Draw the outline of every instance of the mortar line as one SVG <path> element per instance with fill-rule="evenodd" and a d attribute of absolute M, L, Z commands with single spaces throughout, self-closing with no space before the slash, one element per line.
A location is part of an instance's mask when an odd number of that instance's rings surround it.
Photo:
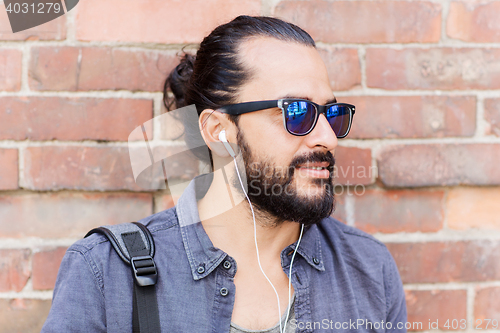
<path fill-rule="evenodd" d="M 178 51 L 183 48 L 187 51 L 194 52 L 199 48 L 199 43 L 194 43 L 190 42 L 184 43 L 171 43 L 167 41 L 157 42 L 114 41 L 102 41 L 98 40 L 84 41 L 76 39 L 72 40 L 68 38 L 68 30 L 66 33 L 66 39 L 58 40 L 8 40 L 0 41 L 0 46 L 17 46 L 26 44 L 32 46 L 60 46 L 83 47 L 105 47 L 135 50 L 149 50 L 154 52 L 167 51 Z M 344 42 L 330 42 L 316 41 L 317 47 L 353 48 L 363 47 L 370 48 L 410 49 L 459 48 L 477 48 L 481 49 L 496 48 L 500 48 L 500 42 L 472 42 L 453 39 L 447 37 L 445 28 L 444 36 L 437 42 L 382 42 L 366 43 L 354 42 L 350 43 Z M 442 25 L 446 25 L 444 19 Z M 67 14 L 72 14 L 73 10 Z M 443 32 L 441 27 L 441 34 Z"/>
<path fill-rule="evenodd" d="M 372 168 L 377 168 L 376 162 L 379 155 L 383 150 L 392 147 L 404 145 L 404 146 L 419 145 L 447 145 L 500 144 L 500 137 L 490 136 L 484 137 L 456 137 L 438 138 L 434 137 L 424 138 L 396 138 L 374 139 L 343 139 L 339 144 L 340 147 L 362 148 L 372 150 Z M 85 140 L 76 141 L 62 140 L 28 140 L 0 140 L 0 148 L 20 148 L 54 146 L 93 147 L 119 147 L 123 148 L 132 147 L 138 147 L 144 145 L 140 140 L 128 142 L 129 141 L 117 141 Z M 164 140 L 159 138 L 150 142 L 155 146 L 182 146 L 185 144 L 181 141 Z"/>
<path fill-rule="evenodd" d="M 51 290 L 49 291 L 32 291 L 26 292 L 28 291 L 14 292 L 1 292 L 0 295 L 0 299 L 28 299 L 47 300 L 51 300 L 53 295 L 53 291 Z"/>
<path fill-rule="evenodd" d="M 367 84 L 367 75 L 366 71 L 367 67 L 366 62 L 366 48 L 361 46 L 357 48 L 358 53 L 358 57 L 360 62 L 361 80 L 361 90 L 364 92 L 368 89 Z"/>
<path fill-rule="evenodd" d="M 355 96 L 358 97 L 416 97 L 476 97 L 480 96 L 484 98 L 499 98 L 498 89 L 478 90 L 471 89 L 457 90 L 409 90 L 405 89 L 395 90 L 388 90 L 382 89 L 365 87 L 367 88 L 354 88 L 350 90 L 342 90 L 334 91 L 335 95 L 341 97 Z M 106 98 L 143 98 L 152 99 L 157 97 L 162 98 L 164 92 L 158 91 L 151 92 L 147 91 L 115 90 L 97 90 L 75 91 L 66 91 L 54 90 L 52 91 L 30 90 L 28 91 L 20 91 L 14 92 L 4 91 L 0 91 L 0 97 L 34 97 L 38 96 L 49 97 L 83 97 Z"/>
<path fill-rule="evenodd" d="M 13 92 L 0 91 L 0 97 L 62 97 L 71 98 L 69 97 L 78 98 L 76 97 L 85 98 L 83 97 L 92 98 L 116 98 L 139 99 L 153 99 L 162 94 L 161 92 L 145 92 L 147 91 L 134 92 L 127 90 L 105 90 L 97 91 L 99 90 L 81 91 L 40 91 L 33 90 L 29 91 Z"/>
<path fill-rule="evenodd" d="M 485 118 L 485 99 L 482 95 L 478 95 L 477 97 L 476 104 L 476 130 L 474 136 L 475 137 L 483 137 L 489 135 L 485 132 L 487 132 L 488 123 L 486 119 Z"/>
<path fill-rule="evenodd" d="M 18 184 L 19 188 L 23 188 L 26 187 L 26 183 L 24 175 L 25 169 L 25 151 L 26 147 L 19 147 L 18 150 Z"/>
<path fill-rule="evenodd" d="M 75 44 L 76 40 L 76 21 L 75 14 L 78 9 L 78 6 L 77 6 L 71 10 L 70 11 L 65 13 L 66 21 L 66 40 L 67 45 L 71 45 Z"/>
<path fill-rule="evenodd" d="M 449 4 L 450 0 L 444 0 L 446 1 L 441 1 L 439 2 L 441 6 L 442 10 L 441 12 L 442 16 L 441 29 L 441 34 L 440 39 L 441 45 L 452 44 L 457 42 L 457 40 L 452 39 L 448 38 L 447 31 L 447 24 L 449 16 L 450 8 Z"/>
<path fill-rule="evenodd" d="M 22 45 L 21 49 L 22 53 L 21 75 L 21 88 L 19 92 L 17 93 L 29 93 L 30 90 L 28 80 L 29 82 L 29 71 L 30 51 L 30 47 L 27 45 Z"/>
<path fill-rule="evenodd" d="M 496 230 L 481 230 L 475 229 L 464 230 L 461 232 L 453 231 L 449 230 L 442 230 L 433 233 L 411 232 L 400 232 L 389 234 L 376 233 L 371 235 L 386 244 L 401 243 L 415 243 L 438 242 L 451 242 L 449 243 L 465 241 L 466 242 L 483 241 L 500 242 L 500 231 Z"/>
<path fill-rule="evenodd" d="M 474 311 L 475 291 L 475 286 L 478 286 L 477 282 L 475 285 L 468 285 L 467 288 L 467 300 L 466 305 L 467 313 L 466 311 L 467 317 L 467 321 L 470 322 L 474 322 Z"/>
<path fill-rule="evenodd" d="M 428 282 L 404 283 L 405 290 L 419 291 L 420 290 L 426 291 L 439 290 L 467 290 L 471 287 L 480 286 L 481 288 L 494 287 L 500 287 L 500 280 L 495 281 L 479 281 L 463 282 L 459 281 L 445 282 Z"/>
<path fill-rule="evenodd" d="M 4 237 L 0 239 L 0 249 L 30 249 L 34 253 L 40 252 L 40 249 L 47 248 L 68 247 L 78 240 L 80 238 L 68 238 L 44 239 L 36 237 L 30 237 L 12 238 Z"/>

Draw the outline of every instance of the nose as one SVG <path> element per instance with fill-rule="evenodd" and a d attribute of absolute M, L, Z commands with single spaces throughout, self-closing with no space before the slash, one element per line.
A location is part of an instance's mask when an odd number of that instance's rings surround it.
<path fill-rule="evenodd" d="M 317 122 L 315 127 L 306 137 L 307 144 L 311 149 L 317 147 L 322 147 L 328 151 L 332 151 L 336 148 L 338 144 L 338 140 L 335 132 L 334 132 L 324 114 L 320 114 Z"/>

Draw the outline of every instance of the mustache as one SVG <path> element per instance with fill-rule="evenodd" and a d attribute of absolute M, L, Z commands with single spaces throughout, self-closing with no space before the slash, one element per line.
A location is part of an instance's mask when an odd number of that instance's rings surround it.
<path fill-rule="evenodd" d="M 308 163 L 321 162 L 328 162 L 329 164 L 327 168 L 331 174 L 333 171 L 335 163 L 335 159 L 333 155 L 330 151 L 324 153 L 320 152 L 312 152 L 308 154 L 302 155 L 294 158 L 290 164 L 290 168 L 293 172 L 294 169 L 300 165 Z"/>

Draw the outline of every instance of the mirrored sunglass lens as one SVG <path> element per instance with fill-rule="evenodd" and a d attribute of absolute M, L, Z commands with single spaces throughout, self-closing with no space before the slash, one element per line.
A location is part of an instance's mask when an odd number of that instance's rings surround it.
<path fill-rule="evenodd" d="M 294 102 L 289 104 L 286 110 L 285 116 L 287 128 L 289 131 L 295 134 L 303 134 L 308 132 L 314 124 L 316 112 L 315 106 L 310 103 L 301 101 L 299 102 Z"/>
<path fill-rule="evenodd" d="M 350 115 L 350 111 L 349 107 L 341 105 L 334 105 L 327 109 L 327 118 L 334 132 L 336 133 L 337 137 L 342 137 L 346 135 L 349 129 Z"/>

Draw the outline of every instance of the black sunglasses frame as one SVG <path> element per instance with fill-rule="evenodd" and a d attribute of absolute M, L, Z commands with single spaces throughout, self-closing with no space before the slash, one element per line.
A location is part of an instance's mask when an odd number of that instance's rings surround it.
<path fill-rule="evenodd" d="M 221 106 L 218 110 L 224 113 L 232 115 L 239 115 L 251 112 L 278 107 L 282 110 L 284 128 L 292 135 L 299 136 L 304 136 L 310 133 L 316 126 L 320 114 L 324 114 L 326 119 L 328 119 L 326 113 L 329 107 L 334 106 L 346 106 L 349 110 L 349 125 L 345 134 L 341 136 L 337 136 L 338 139 L 345 138 L 350 131 L 352 124 L 353 116 L 355 112 L 355 106 L 350 104 L 342 103 L 333 103 L 325 105 L 320 105 L 308 100 L 302 99 L 282 99 L 278 100 L 255 101 Z M 294 133 L 289 130 L 286 124 L 286 119 L 285 112 L 289 104 L 293 103 L 295 102 L 306 102 L 315 106 L 316 113 L 314 123 L 308 131 L 302 134 Z"/>

